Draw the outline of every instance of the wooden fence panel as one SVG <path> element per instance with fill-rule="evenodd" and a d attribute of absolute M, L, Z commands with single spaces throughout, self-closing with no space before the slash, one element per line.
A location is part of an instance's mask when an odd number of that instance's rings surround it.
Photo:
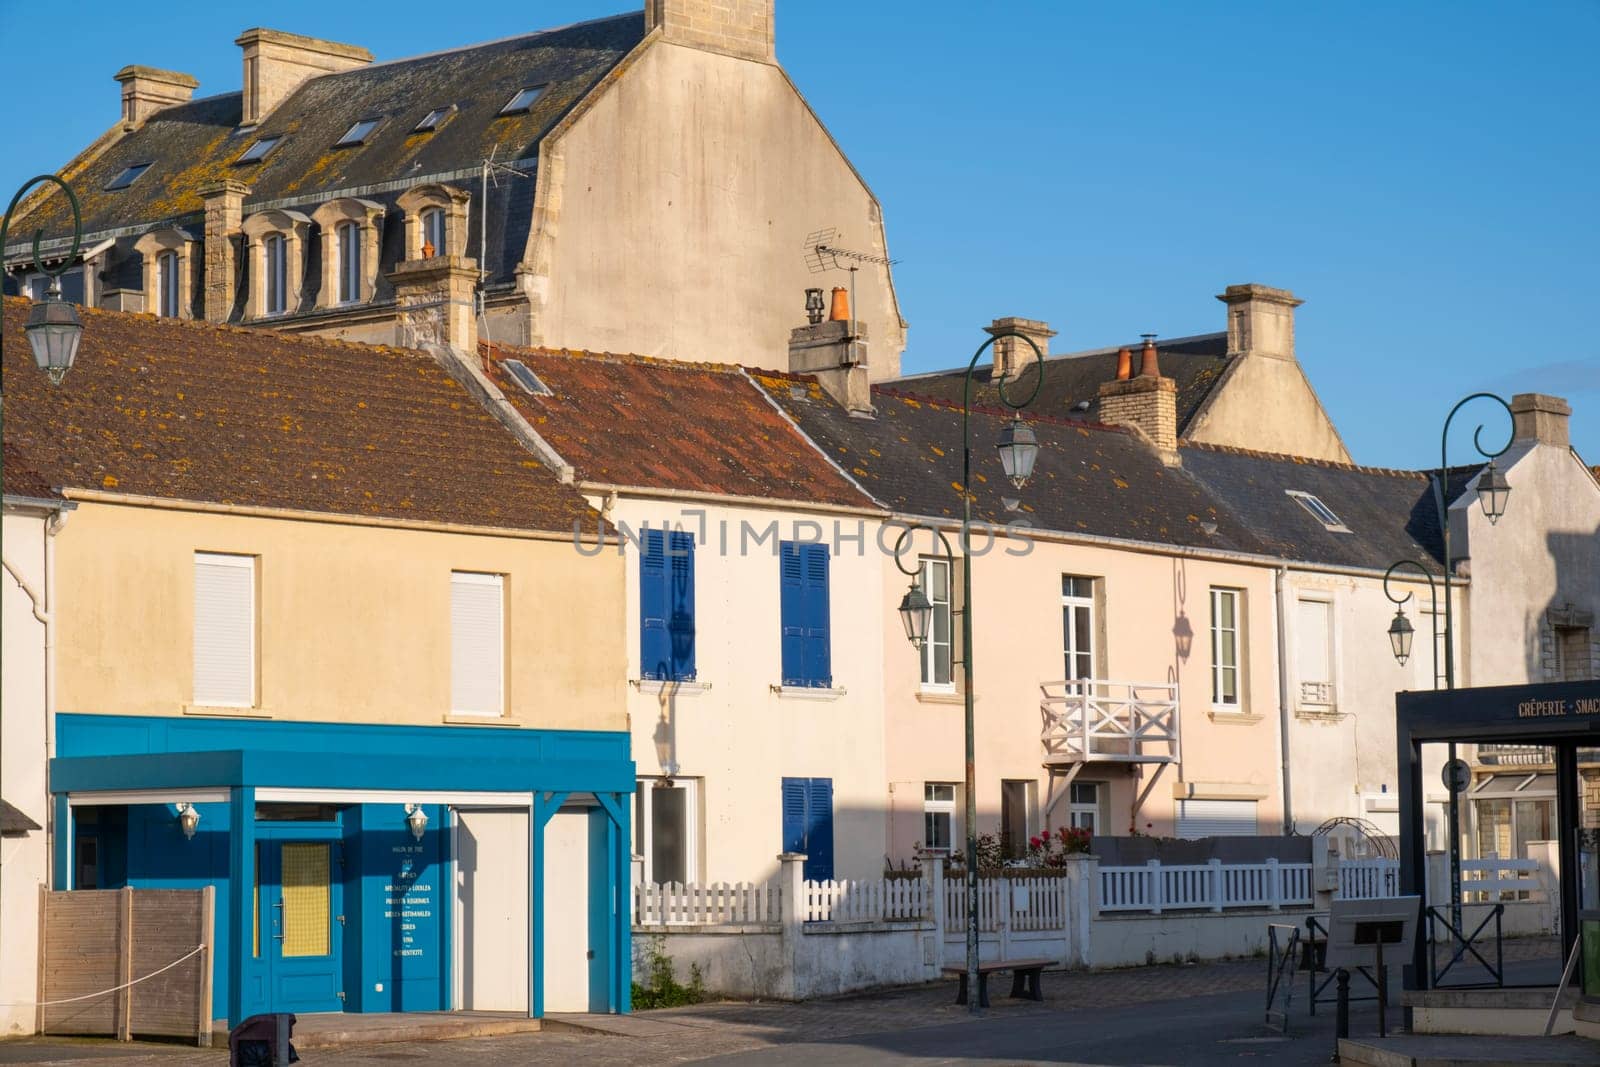
<path fill-rule="evenodd" d="M 120 892 L 113 889 L 48 893 L 45 899 L 40 994 L 39 1028 L 44 1034 L 117 1034 L 119 994 L 110 992 L 84 999 L 73 999 L 112 989 L 120 982 L 122 933 L 119 929 Z"/>

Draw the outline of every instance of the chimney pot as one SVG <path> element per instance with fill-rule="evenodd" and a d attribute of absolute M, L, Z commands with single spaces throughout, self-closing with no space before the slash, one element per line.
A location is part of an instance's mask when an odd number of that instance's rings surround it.
<path fill-rule="evenodd" d="M 1132 377 L 1131 364 L 1132 357 L 1131 350 L 1125 346 L 1119 349 L 1116 376 L 1116 380 L 1127 380 Z"/>
<path fill-rule="evenodd" d="M 831 292 L 831 306 L 829 316 L 829 321 L 850 321 L 850 304 L 848 290 L 843 287 L 834 287 Z"/>
<path fill-rule="evenodd" d="M 1140 377 L 1157 378 L 1161 377 L 1158 362 L 1158 355 L 1153 334 L 1142 335 L 1144 339 L 1141 355 L 1141 362 Z"/>
<path fill-rule="evenodd" d="M 823 321 L 824 304 L 822 294 L 822 289 L 813 287 L 805 290 L 806 297 L 805 306 L 809 323 L 815 325 Z"/>

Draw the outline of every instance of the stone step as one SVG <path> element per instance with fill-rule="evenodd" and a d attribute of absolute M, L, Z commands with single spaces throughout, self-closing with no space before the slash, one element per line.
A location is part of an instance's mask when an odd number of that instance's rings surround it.
<path fill-rule="evenodd" d="M 1401 1035 L 1385 1038 L 1342 1039 L 1338 1044 L 1341 1067 L 1600 1067 L 1600 1043 L 1572 1036 L 1549 1037 L 1437 1035 Z"/>

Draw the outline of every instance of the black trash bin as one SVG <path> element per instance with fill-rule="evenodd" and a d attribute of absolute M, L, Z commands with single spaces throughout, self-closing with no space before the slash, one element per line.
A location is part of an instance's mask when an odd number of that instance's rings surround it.
<path fill-rule="evenodd" d="M 280 1039 L 287 1047 L 286 1062 L 293 1063 L 300 1060 L 290 1040 L 296 1016 L 288 1013 L 270 1013 L 251 1016 L 232 1029 L 229 1036 L 230 1067 L 272 1067 L 279 1062 L 277 1052 Z"/>

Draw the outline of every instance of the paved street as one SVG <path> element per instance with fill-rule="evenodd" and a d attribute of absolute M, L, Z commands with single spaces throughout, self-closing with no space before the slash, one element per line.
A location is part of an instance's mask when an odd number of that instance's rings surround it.
<path fill-rule="evenodd" d="M 952 1002 L 953 984 L 940 984 L 809 1003 L 723 1003 L 645 1013 L 617 1021 L 618 1034 L 593 1034 L 552 1029 L 540 1034 L 413 1045 L 383 1045 L 307 1052 L 307 1067 L 374 1067 L 408 1061 L 473 1065 L 581 1063 L 598 1067 L 643 1063 L 804 1064 L 954 1063 L 1205 1064 L 1264 1063 L 1289 1065 L 1325 1063 L 1332 1044 L 1332 1005 L 1308 1017 L 1303 978 L 1296 984 L 1293 1021 L 1288 1038 L 1270 1032 L 1262 1023 L 1264 960 L 1242 960 L 1201 965 L 1144 967 L 1112 972 L 1047 974 L 1044 1003 L 1011 1001 L 999 995 L 987 1015 L 975 1020 Z M 0 1063 L 136 1064 L 157 1067 L 220 1067 L 226 1053 L 149 1045 L 119 1046 L 101 1042 L 26 1042 L 0 1043 Z M 1356 1004 L 1352 1029 L 1357 1035 L 1376 1032 L 1376 1006 Z M 1508 944 L 1510 957 L 1535 957 L 1550 948 L 1542 943 Z"/>

